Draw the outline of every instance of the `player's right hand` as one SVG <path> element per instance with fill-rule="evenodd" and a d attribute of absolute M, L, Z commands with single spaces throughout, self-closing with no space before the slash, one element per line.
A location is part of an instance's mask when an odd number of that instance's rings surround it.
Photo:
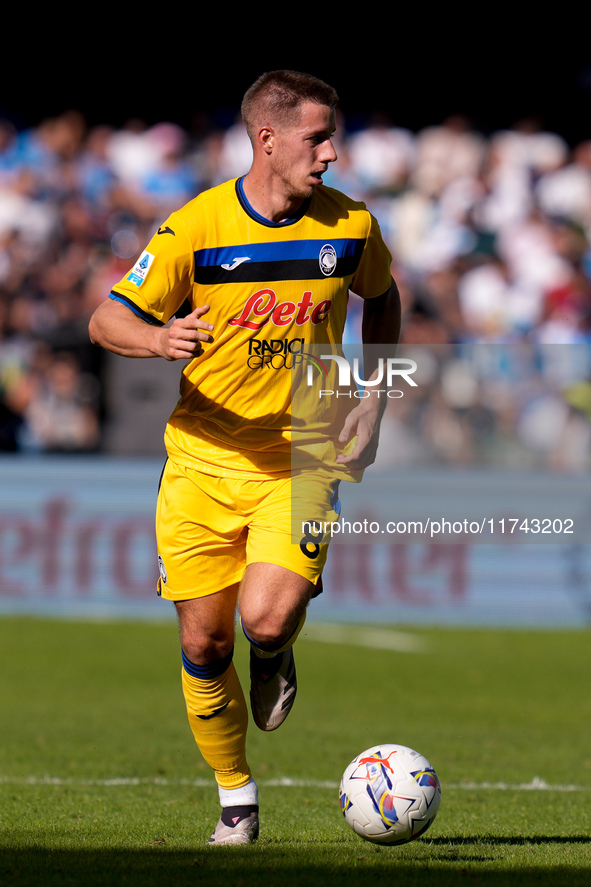
<path fill-rule="evenodd" d="M 171 361 L 182 359 L 194 359 L 203 353 L 202 343 L 213 343 L 213 325 L 201 319 L 210 309 L 210 305 L 198 306 L 191 314 L 181 318 L 176 318 L 170 326 L 161 328 L 161 355 Z"/>

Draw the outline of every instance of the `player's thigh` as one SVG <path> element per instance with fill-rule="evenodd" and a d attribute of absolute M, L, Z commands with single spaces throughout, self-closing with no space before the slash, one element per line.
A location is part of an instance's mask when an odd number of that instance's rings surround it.
<path fill-rule="evenodd" d="M 239 607 L 242 620 L 248 635 L 261 643 L 270 643 L 290 635 L 295 630 L 308 603 L 316 588 L 315 584 L 300 574 L 275 564 L 254 562 L 247 566 L 239 591 Z"/>
<path fill-rule="evenodd" d="M 338 519 L 338 499 L 335 483 L 313 473 L 306 478 L 289 478 L 271 482 L 268 490 L 249 525 L 246 553 L 247 569 L 254 564 L 275 565 L 293 573 L 315 586 L 319 580 L 325 565 L 331 536 L 330 524 Z"/>
<path fill-rule="evenodd" d="M 244 518 L 234 506 L 235 496 L 224 479 L 211 477 L 175 464 L 168 459 L 161 479 L 156 512 L 156 530 L 160 576 L 158 584 L 159 593 L 166 599 L 178 601 L 208 596 L 237 584 L 242 577 L 246 563 L 246 530 Z"/>

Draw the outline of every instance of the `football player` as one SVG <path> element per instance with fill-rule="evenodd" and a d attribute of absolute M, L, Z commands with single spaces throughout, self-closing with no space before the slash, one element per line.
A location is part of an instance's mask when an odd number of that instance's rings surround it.
<path fill-rule="evenodd" d="M 182 372 L 179 400 L 167 423 L 165 439 L 168 457 L 159 488 L 156 523 L 160 573 L 159 593 L 177 606 L 182 654 L 182 683 L 190 725 L 202 755 L 215 772 L 222 811 L 210 844 L 249 844 L 259 835 L 258 790 L 246 758 L 247 706 L 233 662 L 235 611 L 239 609 L 242 628 L 250 644 L 250 704 L 254 721 L 264 732 L 278 728 L 293 706 L 297 686 L 293 649 L 311 598 L 318 593 L 328 545 L 324 538 L 293 540 L 291 369 L 294 356 L 310 347 L 341 343 L 349 290 L 364 299 L 363 340 L 367 343 L 397 343 L 401 304 L 390 270 L 391 258 L 376 221 L 364 205 L 323 184 L 325 172 L 337 158 L 333 140 L 338 97 L 333 88 L 309 74 L 275 70 L 260 77 L 245 93 L 241 112 L 253 147 L 253 163 L 244 176 L 202 193 L 163 222 L 135 264 L 96 311 L 90 322 L 91 341 L 124 356 L 188 361 Z M 337 481 L 374 461 L 384 401 L 370 394 L 349 411 L 322 471 L 310 475 L 297 497 L 328 521 L 337 519 Z"/>

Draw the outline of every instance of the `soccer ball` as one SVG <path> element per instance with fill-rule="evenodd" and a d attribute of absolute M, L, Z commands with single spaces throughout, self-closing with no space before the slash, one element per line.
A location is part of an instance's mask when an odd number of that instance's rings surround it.
<path fill-rule="evenodd" d="M 347 767 L 341 780 L 339 794 L 341 809 L 348 824 L 361 837 L 373 843 L 395 845 L 407 843 L 424 834 L 434 820 L 440 805 L 441 789 L 437 774 L 427 759 L 416 751 L 403 745 L 385 744 L 373 747 L 359 754 Z"/>

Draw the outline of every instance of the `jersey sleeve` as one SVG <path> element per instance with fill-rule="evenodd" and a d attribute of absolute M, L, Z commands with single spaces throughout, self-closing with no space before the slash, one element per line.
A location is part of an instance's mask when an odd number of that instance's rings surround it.
<path fill-rule="evenodd" d="M 374 298 L 382 295 L 390 288 L 392 280 L 391 269 L 392 256 L 383 239 L 377 220 L 369 213 L 370 223 L 370 229 L 359 265 L 352 280 L 350 288 L 355 294 L 363 298 Z"/>
<path fill-rule="evenodd" d="M 126 304 L 133 312 L 149 323 L 160 325 L 165 324 L 179 309 L 185 300 L 191 297 L 194 271 L 194 254 L 189 237 L 182 223 L 173 214 L 157 231 L 131 270 L 112 288 L 111 298 Z"/>

